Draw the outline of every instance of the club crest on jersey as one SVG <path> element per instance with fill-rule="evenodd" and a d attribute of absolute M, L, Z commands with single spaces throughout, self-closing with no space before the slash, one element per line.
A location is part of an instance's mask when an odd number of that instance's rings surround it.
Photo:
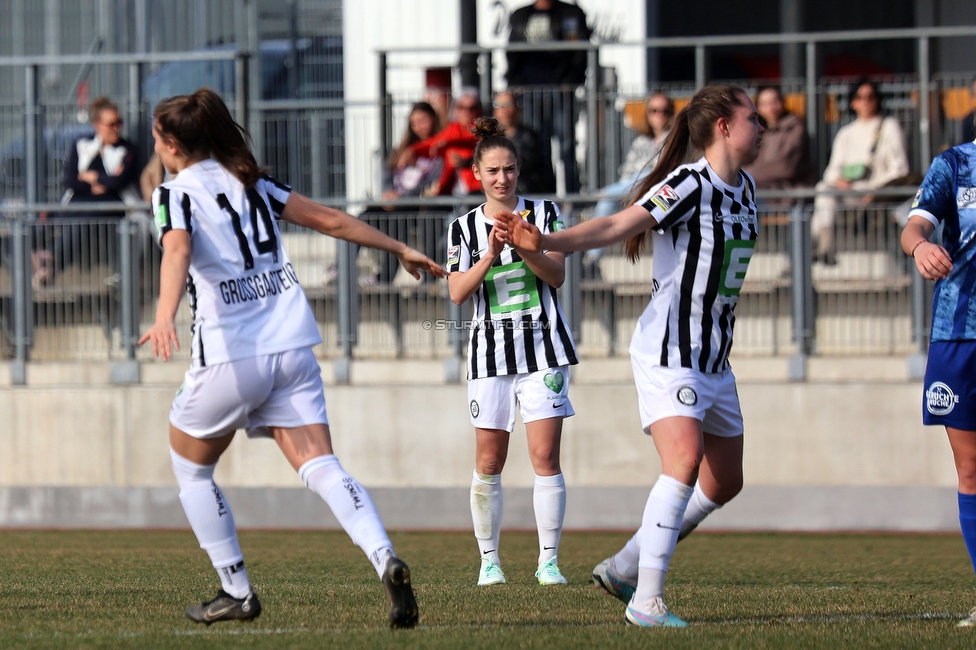
<path fill-rule="evenodd" d="M 461 245 L 457 245 L 455 246 L 451 246 L 448 250 L 448 257 L 447 261 L 449 265 L 457 264 L 459 262 Z"/>
<path fill-rule="evenodd" d="M 679 388 L 676 395 L 679 402 L 687 406 L 694 406 L 697 402 L 697 393 L 691 386 L 684 386 Z"/>
<path fill-rule="evenodd" d="M 651 197 L 650 201 L 659 208 L 664 211 L 668 211 L 680 200 L 680 196 L 668 185 L 664 185 Z"/>
<path fill-rule="evenodd" d="M 960 209 L 967 209 L 976 208 L 976 188 L 960 188 L 956 206 Z"/>
<path fill-rule="evenodd" d="M 948 415 L 960 401 L 960 397 L 953 392 L 949 386 L 942 382 L 933 382 L 925 392 L 925 402 L 926 408 L 931 415 L 941 416 Z"/>
<path fill-rule="evenodd" d="M 917 191 L 913 199 L 911 204 L 911 208 L 916 208 L 919 204 L 923 194 L 923 189 L 920 187 Z"/>

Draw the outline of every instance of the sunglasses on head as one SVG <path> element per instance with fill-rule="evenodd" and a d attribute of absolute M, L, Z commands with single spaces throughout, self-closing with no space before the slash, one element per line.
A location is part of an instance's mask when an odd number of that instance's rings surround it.
<path fill-rule="evenodd" d="M 123 120 L 118 119 L 112 122 L 100 123 L 104 126 L 110 128 L 120 128 L 123 124 Z"/>

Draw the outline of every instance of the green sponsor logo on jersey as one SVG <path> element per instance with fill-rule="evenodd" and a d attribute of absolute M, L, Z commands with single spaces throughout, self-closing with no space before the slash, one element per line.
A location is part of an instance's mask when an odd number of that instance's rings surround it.
<path fill-rule="evenodd" d="M 537 289 L 536 276 L 528 266 L 522 261 L 491 268 L 485 278 L 487 289 L 489 311 L 494 316 L 512 316 L 539 308 L 542 303 Z"/>

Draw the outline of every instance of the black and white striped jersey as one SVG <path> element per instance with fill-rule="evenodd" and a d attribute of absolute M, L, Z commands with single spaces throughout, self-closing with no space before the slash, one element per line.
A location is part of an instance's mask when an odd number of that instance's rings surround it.
<path fill-rule="evenodd" d="M 186 289 L 192 316 L 191 349 L 194 367 L 204 366 L 317 345 L 321 339 L 313 314 L 290 261 L 282 246 L 277 221 L 290 194 L 291 189 L 269 177 L 262 178 L 251 188 L 245 188 L 237 178 L 213 159 L 207 159 L 184 169 L 172 180 L 162 184 L 154 192 L 152 201 L 158 241 L 171 229 L 181 229 L 190 233 L 192 250 Z"/>
<path fill-rule="evenodd" d="M 757 241 L 758 227 L 754 180 L 746 172 L 740 172 L 738 186 L 732 187 L 723 182 L 703 158 L 694 163 L 680 166 L 661 183 L 651 188 L 637 203 L 651 213 L 659 225 L 651 235 L 653 243 L 653 291 L 651 300 L 639 319 L 629 352 L 653 365 L 690 368 L 709 373 L 721 372 L 729 367 L 728 358 L 732 343 L 736 303 Z"/>
<path fill-rule="evenodd" d="M 540 370 L 578 363 L 574 342 L 567 322 L 558 303 L 556 290 L 537 277 L 514 249 L 506 245 L 473 296 L 474 312 L 470 327 L 468 354 L 468 379 L 529 373 Z M 467 272 L 487 251 L 489 234 L 494 223 L 485 217 L 483 204 L 453 222 L 449 227 L 448 242 L 448 272 Z M 515 212 L 545 233 L 558 231 L 563 227 L 557 206 L 552 201 L 534 201 L 520 197 Z"/>

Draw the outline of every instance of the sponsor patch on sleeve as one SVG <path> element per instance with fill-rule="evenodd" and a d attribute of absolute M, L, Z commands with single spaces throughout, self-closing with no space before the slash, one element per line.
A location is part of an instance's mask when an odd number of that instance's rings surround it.
<path fill-rule="evenodd" d="M 460 253 L 460 245 L 456 245 L 450 247 L 448 251 L 448 265 L 453 265 L 459 263 Z"/>
<path fill-rule="evenodd" d="M 916 208 L 919 204 L 923 194 L 923 189 L 920 187 L 916 193 L 911 204 L 911 208 Z"/>
<path fill-rule="evenodd" d="M 161 234 L 164 228 L 168 225 L 169 221 L 167 207 L 161 204 L 158 207 L 154 216 L 154 219 L 158 234 Z"/>
<path fill-rule="evenodd" d="M 650 199 L 651 202 L 665 212 L 669 211 L 681 198 L 670 185 L 663 185 Z"/>
<path fill-rule="evenodd" d="M 564 230 L 565 228 L 564 222 L 560 220 L 556 220 L 552 222 L 552 232 L 558 232 Z"/>

